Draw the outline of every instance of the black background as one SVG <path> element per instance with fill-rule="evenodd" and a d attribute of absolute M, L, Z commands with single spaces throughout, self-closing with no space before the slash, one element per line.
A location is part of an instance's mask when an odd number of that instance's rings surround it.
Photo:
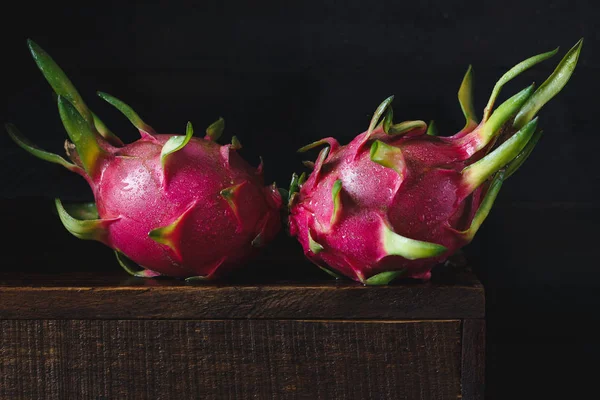
<path fill-rule="evenodd" d="M 497 104 L 533 81 L 539 84 L 550 74 L 562 56 L 582 36 L 585 40 L 577 68 L 567 87 L 540 112 L 540 122 L 545 134 L 526 164 L 504 185 L 491 214 L 474 241 L 464 251 L 486 288 L 488 324 L 488 398 L 580 398 L 597 387 L 600 313 L 598 246 L 599 206 L 598 135 L 598 35 L 595 26 L 600 14 L 592 2 L 563 0 L 526 2 L 463 2 L 427 1 L 402 3 L 397 1 L 247 2 L 201 2 L 184 5 L 144 4 L 105 1 L 98 5 L 20 2 L 3 11 L 0 121 L 15 123 L 24 134 L 45 149 L 61 154 L 65 135 L 49 87 L 29 55 L 25 38 L 32 38 L 49 53 L 67 73 L 89 105 L 125 142 L 137 139 L 137 130 L 116 110 L 95 95 L 96 90 L 106 91 L 129 103 L 157 132 L 182 134 L 189 119 L 199 133 L 221 115 L 226 119 L 225 141 L 235 133 L 244 145 L 242 156 L 254 163 L 263 155 L 267 179 L 285 187 L 292 172 L 305 170 L 295 149 L 320 138 L 334 135 L 343 144 L 367 128 L 372 112 L 383 99 L 394 93 L 395 120 L 435 119 L 442 135 L 452 135 L 465 124 L 455 95 L 467 66 L 472 63 L 475 74 L 475 107 L 482 112 L 495 81 L 514 64 L 530 56 L 561 46 L 559 54 L 518 77 L 504 88 Z M 85 181 L 62 168 L 33 158 L 15 145 L 6 135 L 0 135 L 1 198 L 92 199 Z M 40 227 L 35 227 L 36 213 L 50 213 L 51 206 L 22 215 L 29 238 L 49 243 Z M 90 250 L 102 258 L 107 250 L 73 239 L 74 249 Z M 5 232 L 16 229 L 11 209 L 2 211 Z M 4 251 L 18 261 L 21 250 L 7 247 Z M 302 256 L 299 248 L 291 245 L 291 258 Z M 60 266 L 44 266 L 52 273 Z"/>

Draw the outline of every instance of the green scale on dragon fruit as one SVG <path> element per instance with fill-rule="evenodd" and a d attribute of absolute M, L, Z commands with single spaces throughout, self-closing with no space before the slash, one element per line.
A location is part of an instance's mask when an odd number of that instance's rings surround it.
<path fill-rule="evenodd" d="M 63 204 L 57 198 L 56 207 L 63 225 L 77 238 L 100 241 L 114 250 L 119 264 L 130 274 L 141 277 L 169 276 L 200 280 L 219 276 L 242 264 L 277 234 L 281 224 L 280 218 L 281 196 L 275 185 L 264 187 L 261 162 L 257 169 L 252 167 L 237 154 L 242 145 L 234 135 L 231 144 L 221 146 L 217 142 L 225 127 L 222 117 L 207 128 L 204 138 L 193 137 L 193 126 L 188 122 L 184 135 L 158 134 L 125 103 L 105 93 L 97 94 L 123 113 L 140 132 L 141 139 L 126 145 L 111 132 L 87 106 L 65 74 L 46 52 L 30 40 L 28 46 L 39 68 L 58 96 L 58 112 L 70 139 L 65 146 L 69 160 L 40 149 L 21 136 L 14 125 L 5 126 L 11 137 L 18 145 L 38 158 L 61 165 L 85 178 L 93 192 L 95 204 Z"/>
<path fill-rule="evenodd" d="M 581 39 L 565 56 L 548 79 L 537 89 L 532 85 L 515 94 L 494 110 L 494 103 L 503 86 L 522 72 L 556 54 L 559 49 L 534 56 L 518 64 L 504 74 L 496 84 L 479 123 L 472 102 L 472 67 L 468 68 L 458 92 L 459 102 L 466 119 L 464 128 L 452 136 L 438 136 L 434 124 L 416 120 L 393 123 L 392 96 L 386 99 L 376 110 L 367 131 L 357 136 L 347 145 L 341 147 L 335 138 L 329 137 L 303 147 L 300 153 L 324 145 L 315 162 L 304 162 L 312 171 L 309 176 L 293 174 L 288 195 L 289 233 L 297 238 L 309 260 L 335 277 L 343 275 L 366 285 L 383 285 L 399 277 L 430 280 L 432 269 L 471 241 L 489 213 L 502 185 L 525 161 L 542 135 L 536 115 L 541 108 L 564 87 L 574 71 L 582 45 Z"/>

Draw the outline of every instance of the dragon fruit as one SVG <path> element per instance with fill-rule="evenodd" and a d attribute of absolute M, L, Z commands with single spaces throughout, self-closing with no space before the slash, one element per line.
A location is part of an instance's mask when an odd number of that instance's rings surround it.
<path fill-rule="evenodd" d="M 342 146 L 331 136 L 303 147 L 300 153 L 324 145 L 315 162 L 304 162 L 313 169 L 309 176 L 293 174 L 288 199 L 290 235 L 296 236 L 309 260 L 335 277 L 343 275 L 366 285 L 384 285 L 399 277 L 430 280 L 432 268 L 444 262 L 458 250 L 470 242 L 488 215 L 504 181 L 519 168 L 531 152 L 542 134 L 535 114 L 565 86 L 576 65 L 582 44 L 581 39 L 564 57 L 550 77 L 535 91 L 533 85 L 512 96 L 492 112 L 495 100 L 505 84 L 523 71 L 557 53 L 558 49 L 531 57 L 507 71 L 495 85 L 480 122 L 476 120 L 472 98 L 472 67 L 468 68 L 458 92 L 459 101 L 467 121 L 464 128 L 452 136 L 438 136 L 434 124 L 416 120 L 393 124 L 392 95 L 376 109 L 367 131 L 354 138 L 349 144 Z"/>
<path fill-rule="evenodd" d="M 280 212 L 281 196 L 275 185 L 263 187 L 262 160 L 258 168 L 251 167 L 236 153 L 242 146 L 234 135 L 231 144 L 221 146 L 216 142 L 225 128 L 222 117 L 207 128 L 205 138 L 194 138 L 192 125 L 188 122 L 185 135 L 157 134 L 128 105 L 105 93 L 97 94 L 122 112 L 140 132 L 142 138 L 126 146 L 88 108 L 70 81 L 49 55 L 33 42 L 29 41 L 29 48 L 39 68 L 58 96 L 58 107 L 61 119 L 70 139 L 64 146 L 71 163 L 58 155 L 44 151 L 23 138 L 13 125 L 7 124 L 8 133 L 17 144 L 38 158 L 61 165 L 85 178 L 93 192 L 95 204 L 64 204 L 57 198 L 56 205 L 60 219 L 69 232 L 81 239 L 97 240 L 114 249 L 118 261 L 127 272 L 137 277 L 152 277 L 163 275 L 185 278 L 191 281 L 216 277 L 243 263 L 277 234 L 281 225 Z"/>

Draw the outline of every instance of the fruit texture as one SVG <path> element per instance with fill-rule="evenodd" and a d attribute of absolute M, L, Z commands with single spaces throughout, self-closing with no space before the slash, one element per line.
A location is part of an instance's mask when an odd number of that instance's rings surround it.
<path fill-rule="evenodd" d="M 61 221 L 72 234 L 81 239 L 97 240 L 114 249 L 119 263 L 132 275 L 144 277 L 163 275 L 193 279 L 208 279 L 241 264 L 274 237 L 280 229 L 281 196 L 275 186 L 263 186 L 262 165 L 254 169 L 237 154 L 242 145 L 234 135 L 231 144 L 221 146 L 216 142 L 224 130 L 224 122 L 221 118 L 207 128 L 204 138 L 193 137 L 193 126 L 188 122 L 185 135 L 158 134 L 127 105 L 114 97 L 104 93 L 97 94 L 121 111 L 141 133 L 141 139 L 125 145 L 88 108 L 70 81 L 49 55 L 33 42 L 29 41 L 30 50 L 38 66 L 58 96 L 59 113 L 70 140 L 64 144 L 69 160 L 40 149 L 22 137 L 13 125 L 7 125 L 7 130 L 15 142 L 36 157 L 61 165 L 85 178 L 93 192 L 95 204 L 63 204 L 57 198 L 56 205 Z"/>
<path fill-rule="evenodd" d="M 308 177 L 293 175 L 288 201 L 290 234 L 297 237 L 308 259 L 334 276 L 341 274 L 364 284 L 386 284 L 398 276 L 428 280 L 431 275 L 431 269 L 471 241 L 490 211 L 504 181 L 519 168 L 534 148 L 542 133 L 538 126 L 537 111 L 564 87 L 575 68 L 582 44 L 580 40 L 566 55 L 549 78 L 537 89 L 532 85 L 517 93 L 493 110 L 494 103 L 503 86 L 520 73 L 555 54 L 559 49 L 534 56 L 518 64 L 503 75 L 496 84 L 479 123 L 474 110 L 472 96 L 472 68 L 468 69 L 458 93 L 459 101 L 466 119 L 465 128 L 452 136 L 437 136 L 433 123 L 428 125 L 422 121 L 407 121 L 394 124 L 390 96 L 376 110 L 367 131 L 356 136 L 349 144 L 342 146 L 332 136 L 302 147 L 302 152 L 324 145 L 316 161 L 304 163 L 313 169 Z"/>

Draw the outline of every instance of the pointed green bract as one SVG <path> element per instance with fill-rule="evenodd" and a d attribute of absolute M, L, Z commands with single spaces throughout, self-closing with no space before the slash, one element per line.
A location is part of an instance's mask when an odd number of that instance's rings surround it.
<path fill-rule="evenodd" d="M 182 233 L 183 225 L 190 214 L 196 205 L 196 201 L 193 201 L 180 216 L 171 223 L 171 224 L 151 230 L 147 235 L 157 243 L 167 246 L 171 250 L 176 257 L 178 262 L 182 260 L 182 255 L 180 251 L 180 244 Z"/>
<path fill-rule="evenodd" d="M 431 120 L 427 128 L 426 134 L 430 136 L 438 136 L 438 132 L 434 120 Z"/>
<path fill-rule="evenodd" d="M 473 102 L 473 70 L 470 64 L 464 76 L 460 87 L 458 93 L 458 97 L 461 108 L 466 120 L 465 129 L 469 127 L 477 125 L 477 120 Z"/>
<path fill-rule="evenodd" d="M 122 146 L 123 142 L 109 130 L 106 127 L 98 118 L 93 115 L 72 83 L 55 61 L 39 46 L 29 38 L 27 42 L 31 53 L 38 67 L 56 94 L 71 103 L 90 127 L 94 130 L 98 128 L 98 132 L 110 143 L 117 146 Z"/>
<path fill-rule="evenodd" d="M 297 174 L 293 172 L 292 177 L 290 183 L 289 189 L 289 193 L 292 194 L 299 191 L 299 178 Z"/>
<path fill-rule="evenodd" d="M 185 136 L 178 135 L 170 137 L 167 141 L 163 146 L 160 157 L 162 166 L 164 167 L 170 155 L 171 155 L 185 147 L 192 137 L 193 135 L 193 128 L 191 122 L 188 122 L 186 126 L 186 132 Z"/>
<path fill-rule="evenodd" d="M 298 180 L 298 184 L 300 188 L 306 181 L 307 179 L 307 175 L 304 171 L 300 176 Z"/>
<path fill-rule="evenodd" d="M 329 146 L 333 152 L 339 145 L 339 143 L 334 138 L 328 137 L 311 143 L 297 150 L 297 152 L 302 153 L 322 145 L 329 145 Z"/>
<path fill-rule="evenodd" d="M 15 143 L 28 152 L 36 157 L 46 161 L 61 165 L 71 171 L 76 172 L 82 171 L 80 167 L 67 161 L 63 158 L 56 154 L 48 152 L 39 148 L 23 136 L 13 124 L 6 124 L 5 127 L 10 136 Z"/>
<path fill-rule="evenodd" d="M 373 115 L 366 135 L 364 141 L 368 140 L 373 131 L 378 124 L 382 116 L 390 106 L 395 96 L 390 96 L 381 103 L 376 110 Z"/>
<path fill-rule="evenodd" d="M 201 283 L 210 280 L 214 277 L 215 271 L 225 262 L 227 257 L 223 257 L 215 263 L 213 265 L 211 268 L 211 271 L 207 274 L 203 276 L 194 276 L 186 278 L 184 282 L 192 284 L 197 283 Z"/>
<path fill-rule="evenodd" d="M 231 149 L 238 150 L 242 148 L 242 145 L 238 138 L 235 136 L 232 137 L 231 145 Z M 262 165 L 262 162 L 261 163 Z"/>
<path fill-rule="evenodd" d="M 564 57 L 551 75 L 532 95 L 523 106 L 515 118 L 513 126 L 519 129 L 532 120 L 540 109 L 558 93 L 559 93 L 569 80 L 576 66 L 583 42 L 583 37 L 569 51 Z"/>
<path fill-rule="evenodd" d="M 240 183 L 224 189 L 220 191 L 220 194 L 226 201 L 232 210 L 238 222 L 238 230 L 241 230 L 242 226 L 242 221 L 239 212 L 238 202 L 240 201 L 239 196 L 241 189 L 248 181 L 244 181 Z"/>
<path fill-rule="evenodd" d="M 382 122 L 382 128 L 384 132 L 384 133 L 388 134 L 393 124 L 393 109 L 392 107 L 388 107 L 385 115 Z"/>
<path fill-rule="evenodd" d="M 66 130 L 71 140 L 76 147 L 80 160 L 89 176 L 94 177 L 97 172 L 101 158 L 105 156 L 106 154 L 97 141 L 97 135 L 70 102 L 60 96 L 58 98 L 58 106 L 61 119 Z"/>
<path fill-rule="evenodd" d="M 529 156 L 533 150 L 540 138 L 543 132 L 543 130 L 538 129 L 530 139 L 525 147 L 514 160 L 509 163 L 506 168 L 504 180 L 508 179 L 513 174 L 516 172 Z"/>
<path fill-rule="evenodd" d="M 312 238 L 312 237 L 309 230 L 308 234 L 309 246 L 310 251 L 314 254 L 317 254 L 324 250 L 324 247 Z"/>
<path fill-rule="evenodd" d="M 487 121 L 489 117 L 495 101 L 503 86 L 508 82 L 523 72 L 535 65 L 553 56 L 558 52 L 559 48 L 554 49 L 554 50 L 531 57 L 519 63 L 513 67 L 502 76 L 495 85 L 489 99 L 484 111 L 483 121 Z"/>
<path fill-rule="evenodd" d="M 155 133 L 154 129 L 143 121 L 139 116 L 130 106 L 113 96 L 103 92 L 97 92 L 98 96 L 103 99 L 123 113 L 137 129 L 153 136 Z"/>
<path fill-rule="evenodd" d="M 405 163 L 401 149 L 397 147 L 389 145 L 379 140 L 375 140 L 371 146 L 370 151 L 370 159 L 375 162 L 387 168 L 390 168 L 397 172 L 400 176 L 404 176 Z"/>
<path fill-rule="evenodd" d="M 158 273 L 147 269 L 139 269 L 143 267 L 141 267 L 136 264 L 121 252 L 115 249 L 116 258 L 119 264 L 126 272 L 132 276 L 136 277 L 145 278 L 152 278 L 162 275 Z"/>
<path fill-rule="evenodd" d="M 393 136 L 400 135 L 404 134 L 416 129 L 424 129 L 428 126 L 424 121 L 420 120 L 411 120 L 409 121 L 404 121 L 397 124 L 392 125 L 386 133 Z"/>
<path fill-rule="evenodd" d="M 80 220 L 92 220 L 99 219 L 99 215 L 96 204 L 93 202 L 87 202 L 89 203 L 67 204 L 62 204 L 63 207 L 68 214 L 74 218 Z"/>
<path fill-rule="evenodd" d="M 213 141 L 217 141 L 223 133 L 225 125 L 224 119 L 221 116 L 220 118 L 209 126 L 206 130 L 206 138 Z"/>
<path fill-rule="evenodd" d="M 327 268 L 321 266 L 317 264 L 315 264 L 316 266 L 329 275 L 336 279 L 341 279 L 341 276 L 333 271 Z"/>
<path fill-rule="evenodd" d="M 487 191 L 485 196 L 480 205 L 473 218 L 470 226 L 467 230 L 462 232 L 465 238 L 470 243 L 487 217 L 496 199 L 504 180 L 505 172 L 500 170 L 493 179 Z"/>
<path fill-rule="evenodd" d="M 534 90 L 534 84 L 516 94 L 507 100 L 497 108 L 491 116 L 484 124 L 479 133 L 480 139 L 481 139 L 477 146 L 477 150 L 480 150 L 492 140 L 506 122 L 518 111 L 532 94 Z"/>
<path fill-rule="evenodd" d="M 292 204 L 298 193 L 302 185 L 306 180 L 306 173 L 303 172 L 299 177 L 296 173 L 293 173 L 290 183 L 289 189 L 287 192 L 287 196 L 288 202 L 287 200 L 288 208 Z"/>
<path fill-rule="evenodd" d="M 372 276 L 364 281 L 365 285 L 373 286 L 377 286 L 386 285 L 406 272 L 405 270 L 400 270 L 396 271 L 386 271 Z"/>
<path fill-rule="evenodd" d="M 438 244 L 407 238 L 396 233 L 385 223 L 382 223 L 380 237 L 385 255 L 392 255 L 401 256 L 409 260 L 412 260 L 439 256 L 447 250 L 444 246 Z"/>
<path fill-rule="evenodd" d="M 332 192 L 333 210 L 330 221 L 330 225 L 333 226 L 339 219 L 341 214 L 342 208 L 341 192 L 342 188 L 342 181 L 338 179 L 334 183 L 332 188 Z"/>
<path fill-rule="evenodd" d="M 195 276 L 191 277 L 185 278 L 185 282 L 190 284 L 206 282 L 206 281 L 210 280 L 210 277 L 208 276 Z"/>
<path fill-rule="evenodd" d="M 60 200 L 61 199 L 55 199 L 55 204 L 60 220 L 68 231 L 77 238 L 85 240 L 96 240 L 105 243 L 108 235 L 108 226 L 120 218 L 104 219 L 77 219 L 68 213 Z M 74 210 L 76 206 L 73 205 L 68 208 Z"/>
<path fill-rule="evenodd" d="M 34 59 L 38 67 L 57 95 L 64 98 L 73 105 L 88 124 L 93 126 L 93 116 L 74 86 L 62 70 L 50 56 L 32 40 L 28 39 L 29 48 Z"/>
<path fill-rule="evenodd" d="M 525 147 L 527 143 L 531 138 L 537 126 L 537 118 L 530 122 L 493 151 L 478 161 L 461 170 L 465 184 L 466 194 L 471 192 L 478 187 L 493 174 L 505 166 L 519 154 Z"/>
<path fill-rule="evenodd" d="M 318 181 L 321 169 L 327 158 L 330 152 L 330 147 L 325 147 L 319 152 L 312 175 L 314 177 L 313 182 L 313 186 Z"/>

